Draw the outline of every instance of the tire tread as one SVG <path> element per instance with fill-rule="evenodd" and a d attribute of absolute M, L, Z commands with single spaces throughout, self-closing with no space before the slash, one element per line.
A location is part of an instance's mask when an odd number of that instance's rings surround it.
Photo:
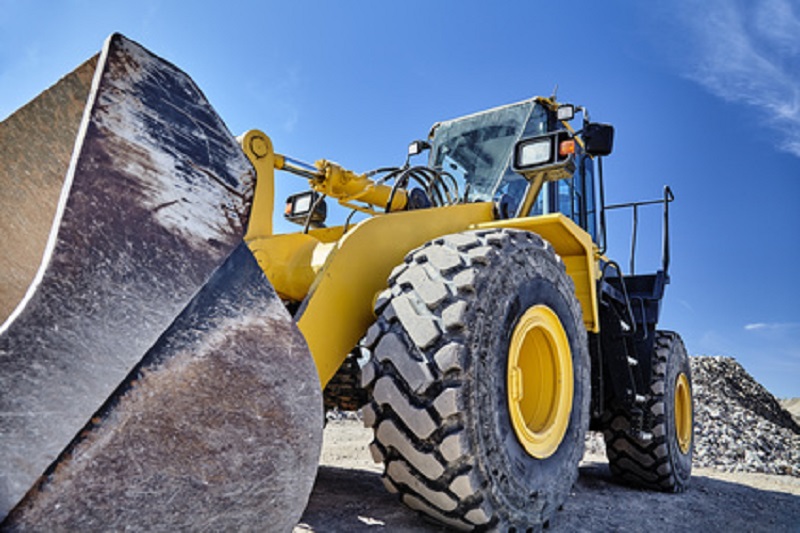
<path fill-rule="evenodd" d="M 374 353 L 361 375 L 367 378 L 362 384 L 373 393 L 369 416 L 364 424 L 374 429 L 373 455 L 384 463 L 385 484 L 397 490 L 406 505 L 456 529 L 487 529 L 514 527 L 519 517 L 507 517 L 498 523 L 505 510 L 486 495 L 485 476 L 471 459 L 471 447 L 458 398 L 467 395 L 472 362 L 467 357 L 464 332 L 467 328 L 467 302 L 475 299 L 477 272 L 491 265 L 491 257 L 498 249 L 521 262 L 523 268 L 531 268 L 531 250 L 546 254 L 569 292 L 574 295 L 574 287 L 560 259 L 541 238 L 528 232 L 504 229 L 462 233 L 439 238 L 410 253 L 403 264 L 395 269 L 389 279 L 389 288 L 378 297 L 376 308 L 379 319 L 370 329 L 364 340 L 365 347 Z M 403 344 L 395 332 L 401 329 L 407 331 L 411 342 Z M 522 531 L 528 530 L 531 524 L 519 522 Z"/>
<path fill-rule="evenodd" d="M 652 367 L 653 372 L 647 409 L 651 412 L 652 425 L 648 429 L 652 436 L 649 440 L 641 439 L 631 434 L 629 416 L 624 409 L 612 407 L 604 416 L 604 435 L 607 453 L 612 474 L 619 479 L 639 487 L 669 492 L 681 492 L 685 490 L 688 479 L 683 479 L 677 469 L 670 451 L 669 440 L 671 436 L 667 426 L 670 409 L 666 402 L 668 360 L 674 352 L 676 343 L 683 343 L 674 332 L 657 331 Z"/>

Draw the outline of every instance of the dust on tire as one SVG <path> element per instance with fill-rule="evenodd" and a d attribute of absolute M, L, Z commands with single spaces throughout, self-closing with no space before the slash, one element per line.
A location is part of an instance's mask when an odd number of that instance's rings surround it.
<path fill-rule="evenodd" d="M 589 360 L 586 332 L 573 284 L 551 246 L 533 233 L 504 229 L 461 233 L 437 239 L 410 253 L 389 277 L 389 287 L 376 301 L 377 322 L 368 331 L 363 343 L 374 353 L 362 372 L 363 383 L 373 399 L 364 409 L 365 423 L 376 431 L 371 448 L 374 459 L 385 464 L 383 483 L 407 505 L 457 529 L 534 529 L 548 521 L 566 498 L 576 478 L 589 416 Z M 573 359 L 574 401 L 567 432 L 557 451 L 546 459 L 534 459 L 523 450 L 510 425 L 505 382 L 509 340 L 517 319 L 534 304 L 545 304 L 557 313 L 567 333 Z"/>

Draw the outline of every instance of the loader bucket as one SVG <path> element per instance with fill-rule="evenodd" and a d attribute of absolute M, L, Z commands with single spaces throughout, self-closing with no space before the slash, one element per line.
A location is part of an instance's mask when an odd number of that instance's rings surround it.
<path fill-rule="evenodd" d="M 92 58 L 0 124 L 0 322 L 0 469 L 0 520 L 2 529 L 242 529 L 287 530 L 299 519 L 313 484 L 321 441 L 322 405 L 317 373 L 305 342 L 243 241 L 252 200 L 255 172 L 219 117 L 186 73 L 122 36 L 112 34 L 99 57 Z"/>

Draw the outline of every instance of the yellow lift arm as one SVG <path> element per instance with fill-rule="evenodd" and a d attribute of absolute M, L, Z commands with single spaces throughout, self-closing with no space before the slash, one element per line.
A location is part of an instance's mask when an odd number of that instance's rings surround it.
<path fill-rule="evenodd" d="M 582 305 L 587 330 L 597 332 L 599 328 L 596 287 L 598 277 L 597 250 L 589 235 L 568 218 L 560 214 L 495 221 L 492 203 L 488 202 L 460 204 L 440 208 L 402 211 L 408 198 L 404 190 L 396 189 L 390 216 L 374 216 L 350 228 L 334 227 L 289 234 L 274 235 L 272 226 L 275 170 L 285 170 L 307 178 L 311 187 L 316 191 L 338 199 L 341 204 L 353 208 L 355 200 L 368 205 L 359 209 L 375 215 L 381 215 L 368 206 L 384 207 L 389 200 L 392 187 L 375 182 L 363 174 L 357 174 L 327 160 L 316 161 L 315 168 L 307 168 L 285 156 L 275 153 L 271 140 L 262 131 L 252 130 L 239 139 L 244 151 L 256 169 L 258 176 L 252 213 L 245 239 L 278 294 L 286 300 L 302 303 L 295 319 L 308 344 L 324 387 L 375 319 L 373 305 L 391 272 L 411 250 L 443 235 L 478 229 L 513 228 L 536 232 L 551 243 L 564 261 L 568 272 L 575 282 L 576 293 Z"/>

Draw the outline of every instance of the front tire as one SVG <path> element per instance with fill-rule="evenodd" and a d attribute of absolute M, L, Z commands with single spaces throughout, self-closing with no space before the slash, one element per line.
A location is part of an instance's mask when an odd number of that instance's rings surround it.
<path fill-rule="evenodd" d="M 532 233 L 512 229 L 460 233 L 437 239 L 412 252 L 389 278 L 389 287 L 377 300 L 378 319 L 364 339 L 373 356 L 361 374 L 372 399 L 364 411 L 365 424 L 374 429 L 373 456 L 385 465 L 384 484 L 408 505 L 455 529 L 539 530 L 564 502 L 576 478 L 588 425 L 589 391 L 589 358 L 586 332 L 571 280 L 550 245 Z"/>
<path fill-rule="evenodd" d="M 693 416 L 691 371 L 688 356 L 682 340 L 676 333 L 657 331 L 653 356 L 653 370 L 647 406 L 649 425 L 643 429 L 653 437 L 646 440 L 630 434 L 630 418 L 623 409 L 612 409 L 606 415 L 604 434 L 608 458 L 612 473 L 618 479 L 639 487 L 670 492 L 684 492 L 688 486 L 691 474 L 693 447 Z"/>

